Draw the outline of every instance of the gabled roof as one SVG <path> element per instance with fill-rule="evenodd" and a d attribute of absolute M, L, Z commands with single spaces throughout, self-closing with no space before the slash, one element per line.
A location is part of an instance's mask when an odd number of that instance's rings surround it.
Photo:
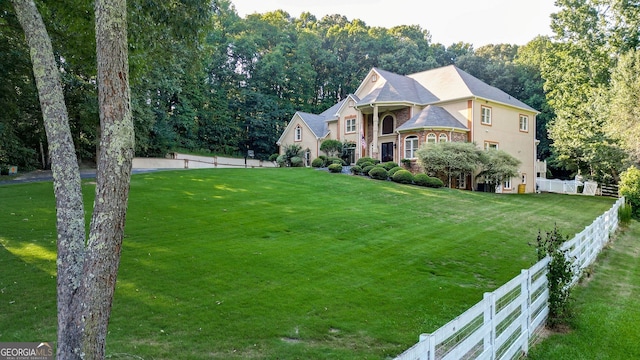
<path fill-rule="evenodd" d="M 438 106 L 429 105 L 420 112 L 398 128 L 397 131 L 403 131 L 427 128 L 445 128 L 450 129 L 469 130 L 468 128 L 442 107 Z"/>
<path fill-rule="evenodd" d="M 539 112 L 522 102 L 499 89 L 489 85 L 479 79 L 460 69 L 454 65 L 447 66 L 409 75 L 407 77 L 412 78 L 429 89 L 436 97 L 443 101 L 458 99 L 469 97 L 476 97 L 528 110 L 534 112 L 539 113 Z"/>
<path fill-rule="evenodd" d="M 411 78 L 376 68 L 372 68 L 378 75 L 385 80 L 384 85 L 374 90 L 358 102 L 358 105 L 363 105 L 375 103 L 392 102 L 407 102 L 415 104 L 423 104 L 438 101 L 438 98 L 418 82 Z"/>

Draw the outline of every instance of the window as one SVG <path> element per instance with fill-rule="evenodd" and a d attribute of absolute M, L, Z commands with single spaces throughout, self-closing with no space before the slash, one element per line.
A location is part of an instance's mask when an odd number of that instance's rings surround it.
<path fill-rule="evenodd" d="M 389 115 L 388 115 L 383 118 L 382 123 L 382 133 L 383 135 L 387 134 L 391 134 L 393 133 L 394 125 L 394 120 L 393 116 Z"/>
<path fill-rule="evenodd" d="M 467 178 L 466 174 L 461 174 L 458 176 L 457 187 L 460 189 L 466 189 L 467 187 Z"/>
<path fill-rule="evenodd" d="M 528 116 L 524 115 L 520 115 L 519 118 L 519 130 L 522 132 L 528 132 Z"/>
<path fill-rule="evenodd" d="M 447 142 L 448 140 L 448 138 L 447 134 L 443 133 L 442 132 L 439 136 L 439 137 L 438 141 L 441 142 Z"/>
<path fill-rule="evenodd" d="M 492 142 L 485 142 L 484 145 L 484 149 L 487 150 L 493 149 L 497 150 L 498 148 L 498 143 Z"/>
<path fill-rule="evenodd" d="M 491 125 L 492 123 L 491 114 L 491 110 L 493 110 L 489 107 L 482 106 L 481 109 L 481 123 L 487 125 Z"/>
<path fill-rule="evenodd" d="M 511 183 L 511 179 L 508 179 L 504 181 L 503 186 L 504 189 L 511 189 L 512 187 Z"/>
<path fill-rule="evenodd" d="M 355 118 L 353 119 L 346 119 L 346 128 L 345 132 L 348 133 L 352 133 L 356 132 L 356 120 Z"/>
<path fill-rule="evenodd" d="M 294 134 L 294 140 L 297 141 L 302 141 L 302 130 L 301 126 L 298 125 L 295 129 Z"/>
<path fill-rule="evenodd" d="M 526 174 L 522 173 L 524 174 L 521 174 L 521 180 L 522 184 L 526 184 L 527 182 Z"/>
<path fill-rule="evenodd" d="M 429 133 L 427 136 L 427 143 L 436 143 L 436 135 L 433 133 Z"/>
<path fill-rule="evenodd" d="M 377 74 L 373 74 L 372 77 L 372 82 L 376 82 L 377 80 Z"/>
<path fill-rule="evenodd" d="M 416 136 L 408 136 L 405 140 L 405 158 L 410 159 L 415 158 L 416 156 L 416 152 L 418 149 L 418 137 Z"/>

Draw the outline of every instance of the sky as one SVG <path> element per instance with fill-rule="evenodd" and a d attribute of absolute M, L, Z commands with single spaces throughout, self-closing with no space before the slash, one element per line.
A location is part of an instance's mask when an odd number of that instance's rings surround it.
<path fill-rule="evenodd" d="M 460 41 L 473 44 L 475 48 L 489 44 L 505 43 L 523 45 L 539 35 L 553 35 L 550 26 L 550 14 L 558 11 L 553 0 L 231 0 L 240 16 L 244 17 L 249 14 L 266 12 L 282 9 L 297 18 L 304 12 L 309 12 L 319 19 L 328 14 L 338 14 L 346 16 L 349 20 L 360 19 L 368 25 L 389 28 L 399 25 L 418 25 L 432 33 L 432 43 L 440 43 L 447 46 Z"/>

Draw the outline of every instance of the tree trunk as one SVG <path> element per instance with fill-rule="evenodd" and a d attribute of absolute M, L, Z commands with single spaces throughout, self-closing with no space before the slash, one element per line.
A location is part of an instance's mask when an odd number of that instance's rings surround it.
<path fill-rule="evenodd" d="M 80 174 L 68 120 L 68 116 L 59 75 L 59 71 L 54 58 L 51 42 L 41 17 L 33 0 L 12 0 L 18 18 L 24 30 L 29 47 L 50 153 L 57 213 L 57 300 L 58 322 L 58 359 L 68 359 L 77 357 L 79 353 L 82 326 L 77 293 L 80 288 L 85 240 L 85 223 Z"/>
<path fill-rule="evenodd" d="M 33 0 L 12 0 L 18 18 L 24 30 L 28 42 L 48 140 L 53 172 L 57 211 L 58 253 L 57 263 L 58 337 L 57 359 L 104 359 L 108 322 L 114 293 L 123 237 L 134 145 L 134 136 L 128 79 L 126 16 L 126 0 L 95 0 L 98 73 L 98 89 L 101 125 L 101 137 L 96 180 L 96 196 L 88 241 L 85 245 L 85 221 L 79 169 L 72 138 L 58 70 L 45 26 Z"/>
<path fill-rule="evenodd" d="M 91 359 L 100 359 L 104 358 L 108 322 L 114 293 L 124 231 L 126 211 L 130 182 L 131 166 L 134 149 L 134 130 L 131 111 L 130 94 L 128 79 L 128 55 L 127 51 L 126 0 L 97 0 L 95 4 L 96 24 L 96 43 L 98 68 L 97 77 L 100 113 L 101 133 L 100 149 L 97 163 L 96 194 L 84 267 L 85 278 L 84 287 L 83 315 L 85 320 L 85 331 L 82 349 L 85 357 Z"/>

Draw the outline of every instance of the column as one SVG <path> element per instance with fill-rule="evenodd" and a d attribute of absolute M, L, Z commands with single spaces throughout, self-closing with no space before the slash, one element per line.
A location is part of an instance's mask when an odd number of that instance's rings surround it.
<path fill-rule="evenodd" d="M 373 115 L 373 119 L 372 148 L 372 152 L 371 157 L 374 159 L 379 159 L 378 139 L 378 135 L 379 131 L 378 129 L 379 121 L 378 106 L 374 104 Z"/>

